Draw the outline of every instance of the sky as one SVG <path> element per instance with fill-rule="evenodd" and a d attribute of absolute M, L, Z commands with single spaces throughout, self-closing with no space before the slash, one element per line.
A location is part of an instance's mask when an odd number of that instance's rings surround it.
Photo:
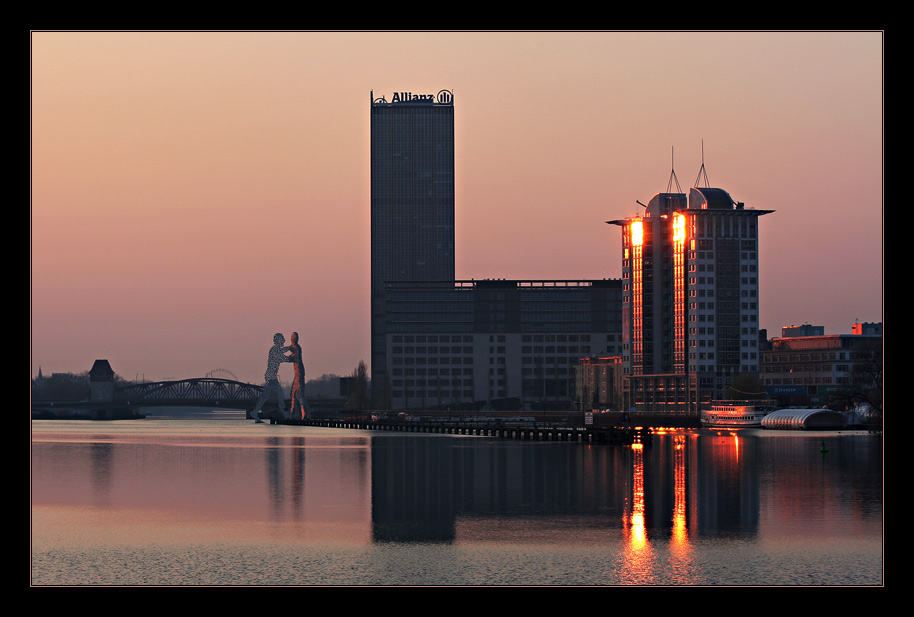
<path fill-rule="evenodd" d="M 876 31 L 738 32 L 150 32 L 32 31 L 30 52 L 30 373 L 83 372 L 101 357 L 124 379 L 186 379 L 224 368 L 243 381 L 261 384 L 273 332 L 300 332 L 308 378 L 351 373 L 360 360 L 369 361 L 370 307 L 370 98 L 401 91 L 455 94 L 456 278 L 596 279 L 621 277 L 621 229 L 605 222 L 638 214 L 655 194 L 666 191 L 673 173 L 684 193 L 695 184 L 703 162 L 710 185 L 752 208 L 776 210 L 759 219 L 760 326 L 776 337 L 784 325 L 823 325 L 827 334 L 849 333 L 854 322 L 882 322 L 884 33 Z"/>

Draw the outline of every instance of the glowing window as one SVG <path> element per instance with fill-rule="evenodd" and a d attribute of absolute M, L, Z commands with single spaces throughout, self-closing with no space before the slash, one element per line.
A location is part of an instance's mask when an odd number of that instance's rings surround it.
<path fill-rule="evenodd" d="M 685 217 L 679 213 L 675 213 L 673 219 L 673 238 L 674 242 L 684 242 L 685 238 Z"/>
<path fill-rule="evenodd" d="M 631 230 L 632 246 L 641 246 L 643 242 L 643 224 L 641 220 L 637 220 L 632 222 L 631 226 Z"/>

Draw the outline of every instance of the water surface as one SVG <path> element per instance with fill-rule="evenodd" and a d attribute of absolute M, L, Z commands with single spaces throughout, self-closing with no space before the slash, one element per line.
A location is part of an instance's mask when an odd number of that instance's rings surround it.
<path fill-rule="evenodd" d="M 881 585 L 883 581 L 882 438 L 858 432 L 686 431 L 662 434 L 647 448 L 501 440 L 496 438 L 255 425 L 236 412 L 127 421 L 33 421 L 32 427 L 31 494 L 32 585 Z"/>

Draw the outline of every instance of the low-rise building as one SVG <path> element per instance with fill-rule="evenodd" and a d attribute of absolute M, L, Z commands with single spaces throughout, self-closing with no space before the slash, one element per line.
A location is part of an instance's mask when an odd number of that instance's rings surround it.
<path fill-rule="evenodd" d="M 879 334 L 842 334 L 803 336 L 786 336 L 772 339 L 770 350 L 762 352 L 760 377 L 767 392 L 785 405 L 826 405 L 830 395 L 843 390 L 873 388 L 877 379 L 881 382 L 882 352 L 881 324 L 877 325 Z"/>
<path fill-rule="evenodd" d="M 582 410 L 602 409 L 615 410 L 622 410 L 622 380 L 623 376 L 621 355 L 611 356 L 594 355 L 582 358 L 575 368 L 576 398 Z"/>

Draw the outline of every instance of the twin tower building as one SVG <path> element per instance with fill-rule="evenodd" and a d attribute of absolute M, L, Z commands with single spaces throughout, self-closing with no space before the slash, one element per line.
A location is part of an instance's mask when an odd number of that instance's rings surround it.
<path fill-rule="evenodd" d="M 719 396 L 735 375 L 759 372 L 758 217 L 772 211 L 747 208 L 719 188 L 691 188 L 689 194 L 668 192 L 655 195 L 639 217 L 610 221 L 622 229 L 622 279 L 580 280 L 455 280 L 454 94 L 449 90 L 423 93 L 397 92 L 371 99 L 371 392 L 375 409 L 526 410 L 588 410 L 597 405 L 614 409 L 698 415 L 700 408 Z M 586 387 L 589 372 L 599 365 L 610 372 L 599 398 Z"/>

